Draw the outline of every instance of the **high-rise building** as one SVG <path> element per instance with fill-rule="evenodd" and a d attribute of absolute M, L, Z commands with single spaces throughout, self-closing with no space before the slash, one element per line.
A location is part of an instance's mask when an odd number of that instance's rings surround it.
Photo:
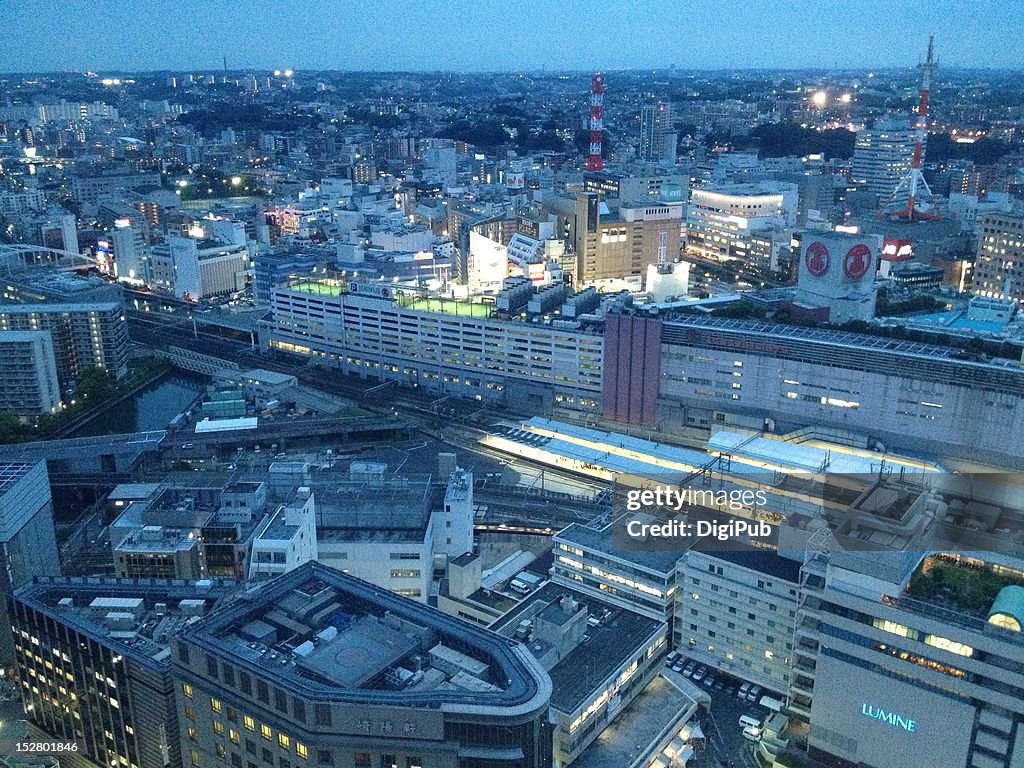
<path fill-rule="evenodd" d="M 61 396 L 51 335 L 45 331 L 0 331 L 0 411 L 7 411 L 23 417 L 54 413 L 61 407 Z"/>
<path fill-rule="evenodd" d="M 616 281 L 633 278 L 639 281 L 649 266 L 674 261 L 679 255 L 681 237 L 682 203 L 655 201 L 632 203 L 625 202 L 614 212 L 604 203 L 599 195 L 583 193 L 577 196 L 575 231 L 576 262 L 574 276 L 577 286 L 583 286 L 604 281 Z"/>
<path fill-rule="evenodd" d="M 6 280 L 0 305 L 0 331 L 29 331 L 44 330 L 51 334 L 59 383 L 64 390 L 91 369 L 101 368 L 120 378 L 128 371 L 129 340 L 122 294 L 119 288 L 98 279 L 87 279 L 71 274 L 41 268 Z"/>
<path fill-rule="evenodd" d="M 797 216 L 798 188 L 796 184 L 780 182 L 761 182 L 757 183 L 729 183 L 710 185 L 692 190 L 686 216 L 687 239 L 686 246 L 687 252 L 700 257 L 721 260 L 739 260 L 767 267 L 771 264 L 771 252 L 766 252 L 758 245 L 766 239 L 757 240 L 757 234 L 785 233 L 787 227 L 795 226 Z"/>
<path fill-rule="evenodd" d="M 786 693 L 790 683 L 799 581 L 800 562 L 781 557 L 774 551 L 751 549 L 743 550 L 734 546 L 722 551 L 701 551 L 695 547 L 686 552 L 678 570 L 674 628 L 675 646 L 693 659 L 778 693 Z"/>
<path fill-rule="evenodd" d="M 129 283 L 142 284 L 148 283 L 148 260 L 144 251 L 145 243 L 138 228 L 126 219 L 117 219 L 111 233 L 111 238 L 118 279 Z"/>
<path fill-rule="evenodd" d="M 671 133 L 673 124 L 672 105 L 662 102 L 643 106 L 641 112 L 638 157 L 643 160 L 661 161 L 665 153 L 666 138 Z"/>
<path fill-rule="evenodd" d="M 249 589 L 242 597 L 181 630 L 172 645 L 178 688 L 178 712 L 185 766 L 247 765 L 490 768 L 513 765 L 523 768 L 550 767 L 552 738 L 548 710 L 552 690 L 550 677 L 523 645 L 312 561 L 281 577 Z"/>
<path fill-rule="evenodd" d="M 245 578 L 248 573 L 252 546 L 258 531 L 264 530 L 267 522 L 278 518 L 266 515 L 268 491 L 265 483 L 237 482 L 222 486 L 178 486 L 169 484 L 151 498 L 131 504 L 111 524 L 109 534 L 114 557 L 115 572 L 119 577 L 200 579 L 205 578 Z M 287 520 L 282 519 L 282 531 L 289 526 Z"/>
<path fill-rule="evenodd" d="M 810 555 L 802 569 L 795 651 L 788 708 L 791 715 L 810 723 L 809 748 L 812 756 L 826 765 L 917 767 L 925 754 L 927 765 L 942 768 L 1019 765 L 1024 754 L 1024 735 L 1017 725 L 1024 716 L 1024 648 L 1020 629 L 1024 621 L 1024 574 L 1020 558 L 1010 555 L 864 551 Z"/>
<path fill-rule="evenodd" d="M 199 240 L 189 237 L 169 236 L 166 248 L 154 249 L 150 261 L 154 282 L 172 292 L 176 297 L 191 301 L 199 301 L 210 297 L 232 293 L 244 289 L 253 271 L 248 246 L 244 243 L 230 243 L 220 240 Z"/>
<path fill-rule="evenodd" d="M 274 288 L 283 284 L 290 278 L 297 278 L 310 273 L 318 266 L 324 266 L 332 261 L 331 255 L 326 252 L 311 249 L 295 250 L 282 250 L 263 251 L 257 252 L 254 263 L 254 295 L 257 302 L 262 305 L 269 305 Z"/>
<path fill-rule="evenodd" d="M 36 577 L 61 575 L 53 523 L 53 512 L 48 475 L 45 460 L 37 463 L 9 462 L 0 464 L 0 593 L 9 593 Z M 14 648 L 7 603 L 0 603 L 0 665 L 7 667 L 14 661 Z"/>
<path fill-rule="evenodd" d="M 900 182 L 910 171 L 914 152 L 915 134 L 905 120 L 881 120 L 873 128 L 860 130 L 856 135 L 850 180 L 884 200 L 892 196 Z"/>
<path fill-rule="evenodd" d="M 643 616 L 596 597 L 560 584 L 547 583 L 490 626 L 494 631 L 523 643 L 548 672 L 552 679 L 551 718 L 555 725 L 553 737 L 553 767 L 560 768 L 570 765 L 661 671 L 663 654 L 668 644 L 666 622 Z"/>
<path fill-rule="evenodd" d="M 975 229 L 978 235 L 978 245 L 970 291 L 975 295 L 999 299 L 1011 299 L 1024 303 L 1024 216 L 1018 214 L 993 212 L 979 216 Z"/>
<path fill-rule="evenodd" d="M 63 578 L 43 578 L 24 586 L 8 599 L 22 698 L 30 728 L 30 738 L 42 740 L 60 739 L 77 743 L 82 751 L 61 755 L 61 764 L 76 768 L 94 768 L 98 765 L 140 768 L 183 765 L 169 639 L 175 631 L 207 613 L 238 586 L 232 582 L 201 582 Z"/>

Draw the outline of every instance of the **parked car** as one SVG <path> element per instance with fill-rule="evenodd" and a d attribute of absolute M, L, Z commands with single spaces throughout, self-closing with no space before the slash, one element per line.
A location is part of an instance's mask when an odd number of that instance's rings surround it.
<path fill-rule="evenodd" d="M 676 651 L 673 651 L 666 655 L 666 662 L 669 666 L 673 664 L 680 658 L 680 654 Z"/>
<path fill-rule="evenodd" d="M 692 678 L 694 682 L 700 682 L 705 676 L 707 669 L 704 665 L 699 665 L 696 669 L 694 673 Z"/>
<path fill-rule="evenodd" d="M 748 692 L 747 696 L 747 700 L 752 702 L 757 701 L 760 695 L 762 690 L 760 686 L 754 685 Z"/>
<path fill-rule="evenodd" d="M 751 685 L 749 682 L 744 682 L 740 688 L 738 693 L 738 697 L 745 700 L 750 689 Z"/>
<path fill-rule="evenodd" d="M 691 660 L 685 666 L 682 673 L 685 677 L 690 678 L 693 674 L 696 668 L 696 663 Z"/>

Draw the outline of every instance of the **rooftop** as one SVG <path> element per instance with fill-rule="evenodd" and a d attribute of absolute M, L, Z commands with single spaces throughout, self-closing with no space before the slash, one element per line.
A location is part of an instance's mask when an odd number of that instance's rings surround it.
<path fill-rule="evenodd" d="M 416 532 L 421 539 L 431 512 L 440 502 L 440 489 L 425 481 L 369 481 L 365 482 L 342 482 L 317 491 L 318 529 L 324 532 L 331 530 L 343 530 L 368 532 L 377 531 L 384 533 L 408 531 Z"/>
<path fill-rule="evenodd" d="M 0 465 L 0 493 L 4 493 L 11 488 L 25 476 L 29 473 L 36 464 L 24 462 L 2 462 Z"/>
<path fill-rule="evenodd" d="M 963 351 L 955 347 L 949 347 L 853 332 L 742 320 L 691 315 L 679 315 L 666 322 L 670 326 L 695 327 L 782 339 L 832 344 L 864 350 L 871 349 L 910 355 L 932 361 L 937 359 L 956 360 L 965 364 L 989 366 L 1012 370 L 1020 370 L 1020 365 L 1017 361 L 1006 359 L 990 359 L 982 361 L 964 360 Z"/>
<path fill-rule="evenodd" d="M 610 524 L 600 529 L 594 528 L 577 523 L 573 523 L 555 535 L 556 541 L 561 541 L 613 556 L 666 577 L 674 572 L 683 552 L 679 550 L 629 550 L 616 548 L 612 534 L 612 528 Z"/>
<path fill-rule="evenodd" d="M 7 276 L 3 296 L 3 303 L 26 304 L 54 302 L 120 301 L 121 292 L 119 287 L 101 278 L 94 276 L 85 276 L 70 272 L 64 272 L 48 266 L 34 266 L 23 272 Z"/>
<path fill-rule="evenodd" d="M 446 704 L 471 706 L 476 711 L 512 716 L 545 706 L 550 692 L 550 679 L 522 648 L 491 632 L 312 561 L 276 579 L 250 588 L 226 608 L 184 628 L 182 639 L 309 700 L 436 708 Z"/>
<path fill-rule="evenodd" d="M 56 619 L 82 633 L 122 652 L 128 657 L 152 668 L 164 670 L 170 667 L 169 637 L 183 627 L 195 622 L 239 588 L 238 583 L 227 581 L 133 580 L 89 578 L 40 578 L 16 591 L 17 600 Z"/>
<path fill-rule="evenodd" d="M 695 542 L 690 551 L 695 551 L 765 575 L 772 576 L 795 584 L 799 583 L 801 562 L 782 556 L 775 551 L 758 548 L 741 548 L 742 545 L 735 541 L 722 542 L 712 537 L 703 537 Z"/>
<path fill-rule="evenodd" d="M 923 559 L 907 587 L 907 594 L 914 598 L 956 610 L 980 619 L 987 619 L 991 609 L 1001 591 L 1007 586 L 1024 586 L 1024 573 L 997 572 L 987 565 L 978 565 L 955 561 L 938 556 L 931 556 Z"/>
<path fill-rule="evenodd" d="M 589 700 L 595 692 L 606 688 L 608 678 L 647 645 L 659 630 L 664 630 L 665 624 L 557 584 L 548 583 L 490 626 L 504 636 L 513 636 L 522 621 L 557 613 L 562 600 L 566 598 L 588 613 L 588 624 L 582 641 L 548 670 L 552 681 L 551 705 L 563 713 L 573 713 Z M 539 657 L 552 647 L 535 637 L 525 645 Z M 601 622 L 594 626 L 590 619 Z"/>

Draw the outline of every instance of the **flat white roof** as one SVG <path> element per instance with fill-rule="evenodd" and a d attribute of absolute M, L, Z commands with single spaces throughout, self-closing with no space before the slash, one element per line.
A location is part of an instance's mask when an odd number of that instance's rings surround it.
<path fill-rule="evenodd" d="M 240 417 L 238 418 L 233 418 L 209 420 L 203 420 L 197 423 L 195 429 L 196 434 L 210 433 L 222 431 L 243 430 L 256 429 L 258 424 L 258 417 Z"/>
<path fill-rule="evenodd" d="M 709 439 L 707 446 L 710 451 L 732 454 L 735 458 L 782 467 L 793 471 L 842 473 L 857 474 L 877 474 L 883 462 L 890 467 L 908 469 L 914 471 L 937 472 L 941 469 L 933 463 L 899 455 L 876 452 L 817 441 L 801 444 L 727 431 L 718 431 Z"/>

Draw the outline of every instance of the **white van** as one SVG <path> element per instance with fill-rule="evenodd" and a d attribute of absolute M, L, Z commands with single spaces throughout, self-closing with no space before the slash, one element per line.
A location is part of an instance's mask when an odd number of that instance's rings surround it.
<path fill-rule="evenodd" d="M 761 739 L 760 729 L 756 727 L 745 727 L 742 733 L 743 738 L 753 742 L 759 742 Z"/>
<path fill-rule="evenodd" d="M 759 729 L 761 725 L 761 721 L 760 720 L 748 715 L 744 715 L 739 718 L 739 726 L 744 729 L 751 728 L 755 728 Z"/>

